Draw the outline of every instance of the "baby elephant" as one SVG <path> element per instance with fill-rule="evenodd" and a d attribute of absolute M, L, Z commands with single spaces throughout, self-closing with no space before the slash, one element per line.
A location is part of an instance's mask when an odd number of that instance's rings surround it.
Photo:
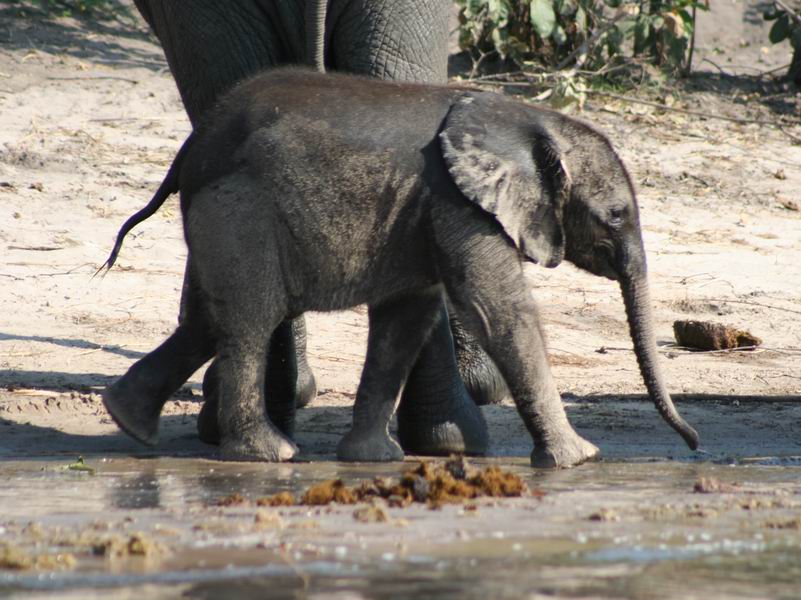
<path fill-rule="evenodd" d="M 226 459 L 288 460 L 296 447 L 267 418 L 263 396 L 266 347 L 277 324 L 308 311 L 330 311 L 368 303 L 370 325 L 366 360 L 355 402 L 352 429 L 339 443 L 338 456 L 344 460 L 396 460 L 404 454 L 388 433 L 388 424 L 410 369 L 437 316 L 438 300 L 444 290 L 461 319 L 497 364 L 535 444 L 531 459 L 534 466 L 569 467 L 594 457 L 599 449 L 579 436 L 569 425 L 549 368 L 542 331 L 522 267 L 525 260 L 554 268 L 565 258 L 592 273 L 620 281 L 637 358 L 650 395 L 663 417 L 695 449 L 699 436 L 675 411 L 658 367 L 637 204 L 629 176 L 605 137 L 577 120 L 491 94 L 454 88 L 385 82 L 343 75 L 321 75 L 296 68 L 260 74 L 236 87 L 207 116 L 180 153 L 179 185 L 186 238 L 192 259 L 185 320 L 164 344 L 139 362 L 103 395 L 107 408 L 122 427 L 142 440 L 155 433 L 162 402 L 213 354 L 218 358 L 221 453 Z"/>

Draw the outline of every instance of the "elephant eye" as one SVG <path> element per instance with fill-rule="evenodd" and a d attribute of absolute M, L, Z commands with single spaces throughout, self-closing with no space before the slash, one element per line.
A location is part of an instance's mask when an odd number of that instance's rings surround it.
<path fill-rule="evenodd" d="M 625 215 L 625 208 L 619 207 L 621 208 L 613 208 L 609 210 L 608 217 L 608 222 L 610 226 L 614 227 L 618 227 L 623 224 L 623 222 Z"/>

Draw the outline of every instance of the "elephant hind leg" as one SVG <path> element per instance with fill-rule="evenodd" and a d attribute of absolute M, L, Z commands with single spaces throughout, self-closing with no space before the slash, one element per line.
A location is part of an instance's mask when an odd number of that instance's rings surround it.
<path fill-rule="evenodd" d="M 218 419 L 221 457 L 228 460 L 274 462 L 288 460 L 297 453 L 297 447 L 277 429 L 269 419 L 266 411 L 264 389 L 265 370 L 264 357 L 267 351 L 266 342 L 255 335 L 250 337 L 237 336 L 233 337 L 226 336 L 220 341 L 217 363 L 219 382 L 219 394 Z"/>
<path fill-rule="evenodd" d="M 308 404 L 316 395 L 316 381 L 306 361 L 305 339 L 306 335 L 304 317 L 281 323 L 272 334 L 266 363 L 265 391 L 267 415 L 275 426 L 286 436 L 291 439 L 294 434 L 296 408 L 301 408 Z M 206 371 L 203 381 L 203 391 L 204 403 L 198 416 L 197 427 L 200 439 L 206 443 L 214 445 L 220 445 L 220 434 L 218 420 L 220 383 L 217 360 Z"/>
<path fill-rule="evenodd" d="M 353 422 L 351 430 L 342 438 L 337 450 L 338 459 L 349 461 L 378 461 L 401 460 L 404 454 L 401 448 L 389 435 L 388 428 L 390 420 L 395 411 L 401 392 L 420 350 L 437 320 L 441 303 L 441 287 L 435 286 L 427 289 L 397 296 L 369 308 L 369 328 L 366 358 L 353 410 Z"/>
<path fill-rule="evenodd" d="M 217 404 L 216 413 L 221 457 L 228 460 L 269 461 L 289 460 L 297 451 L 296 446 L 279 431 L 269 419 L 266 404 L 272 400 L 265 395 L 266 366 L 265 362 L 272 333 L 282 321 L 288 310 L 275 234 L 270 219 L 255 219 L 245 208 L 250 205 L 250 181 L 231 180 L 221 183 L 217 190 L 202 191 L 192 198 L 192 206 L 186 218 L 187 240 L 192 254 L 193 268 L 205 293 L 210 299 L 206 304 L 215 331 L 217 356 L 212 372 L 215 380 Z"/>
<path fill-rule="evenodd" d="M 231 275 L 228 286 L 221 286 L 225 291 L 214 305 L 214 320 L 218 331 L 217 358 L 213 367 L 216 376 L 217 418 L 221 457 L 228 460 L 259 461 L 275 462 L 291 459 L 297 451 L 297 447 L 277 429 L 268 416 L 267 404 L 272 401 L 265 393 L 266 373 L 269 367 L 265 363 L 271 335 L 280 322 L 283 314 L 280 292 L 276 287 L 271 290 L 261 289 L 257 282 L 251 289 L 245 284 L 247 277 L 240 273 Z"/>

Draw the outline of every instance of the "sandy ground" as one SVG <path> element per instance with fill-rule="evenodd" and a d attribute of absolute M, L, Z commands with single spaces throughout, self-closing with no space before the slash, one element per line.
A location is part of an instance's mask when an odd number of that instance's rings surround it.
<path fill-rule="evenodd" d="M 0 8 L 0 239 L 4 249 L 0 273 L 0 454 L 108 451 L 144 452 L 116 433 L 98 401 L 97 391 L 165 337 L 175 325 L 185 251 L 175 199 L 129 238 L 116 269 L 104 278 L 92 278 L 123 219 L 148 200 L 189 127 L 159 47 L 149 38 L 143 24 L 18 17 L 5 5 Z M 583 116 L 610 134 L 638 186 L 664 368 L 682 409 L 701 431 L 706 449 L 714 454 L 737 453 L 742 431 L 759 438 L 750 455 L 767 443 L 771 452 L 801 452 L 799 393 L 801 389 L 801 307 L 800 146 L 776 127 L 668 112 L 592 94 Z M 601 445 L 606 455 L 683 453 L 682 445 L 642 401 L 642 390 L 616 285 L 581 272 L 566 263 L 555 270 L 528 268 L 547 331 L 553 369 L 577 427 Z M 753 76 L 754 69 L 769 70 L 789 61 L 789 47 L 765 47 L 765 31 L 753 6 L 730 3 L 701 18 L 696 64 L 701 72 L 678 91 L 674 107 L 766 123 L 778 121 L 798 110 L 799 95 Z M 301 416 L 299 437 L 304 454 L 329 456 L 347 423 L 365 346 L 364 308 L 339 313 L 310 315 L 310 357 L 322 394 Z M 765 341 L 757 352 L 702 354 L 671 348 L 673 319 L 714 320 L 747 329 Z M 197 377 L 167 409 L 164 451 L 210 451 L 191 440 L 200 391 Z M 511 405 L 486 409 L 494 433 L 492 454 L 527 454 L 530 442 Z"/>
<path fill-rule="evenodd" d="M 174 558 L 150 568 L 137 563 L 121 567 L 80 556 L 80 569 L 66 579 L 0 575 L 0 589 L 48 590 L 48 586 L 145 585 L 135 591 L 166 598 L 186 590 L 168 573 L 199 567 L 213 570 L 195 590 L 197 597 L 264 592 L 261 581 L 283 580 L 287 589 L 336 591 L 329 567 L 353 569 L 353 581 L 369 581 L 374 592 L 336 597 L 412 597 L 422 584 L 448 598 L 440 583 L 445 571 L 464 584 L 451 597 L 521 597 L 521 591 L 607 597 L 593 589 L 628 597 L 765 597 L 767 587 L 746 595 L 729 574 L 695 595 L 678 589 L 697 581 L 709 582 L 713 568 L 740 572 L 789 590 L 801 575 L 796 569 L 779 573 L 746 562 L 750 552 L 779 552 L 775 564 L 797 561 L 799 490 L 797 464 L 801 455 L 801 96 L 758 74 L 789 64 L 789 46 L 769 47 L 758 3 L 713 2 L 713 13 L 701 15 L 695 64 L 700 72 L 662 99 L 680 109 L 706 115 L 669 112 L 603 95 L 590 95 L 583 116 L 607 132 L 629 167 L 638 188 L 649 261 L 659 343 L 671 390 L 686 418 L 700 430 L 704 453 L 690 453 L 645 400 L 616 286 L 565 265 L 553 270 L 528 268 L 547 331 L 553 370 L 576 429 L 600 446 L 607 462 L 556 473 L 534 473 L 525 464 L 532 444 L 510 402 L 484 410 L 491 429 L 491 453 L 501 464 L 511 465 L 547 497 L 481 506 L 480 520 L 462 511 L 391 513 L 392 524 L 353 525 L 350 508 L 327 512 L 287 510 L 253 528 L 255 507 L 220 509 L 213 506 L 219 496 L 242 491 L 249 498 L 336 475 L 348 478 L 398 473 L 399 465 L 345 466 L 330 459 L 349 421 L 366 339 L 365 309 L 309 315 L 310 359 L 322 393 L 299 417 L 300 457 L 314 462 L 288 465 L 231 465 L 206 460 L 214 450 L 196 440 L 200 373 L 167 405 L 160 446 L 148 450 L 119 433 L 100 405 L 98 391 L 159 343 L 175 326 L 185 252 L 175 200 L 128 238 L 117 268 L 104 278 L 91 278 L 104 259 L 121 222 L 150 198 L 189 127 L 160 49 L 138 21 L 91 23 L 65 18 L 20 18 L 8 4 L 0 3 L 0 542 L 14 540 L 33 552 L 56 535 L 140 530 L 170 549 Z M 706 319 L 747 329 L 765 341 L 762 350 L 738 353 L 693 353 L 671 346 L 674 319 Z M 702 475 L 746 483 L 728 494 L 692 495 L 693 483 Z M 64 466 L 83 454 L 99 475 L 64 477 Z M 517 569 L 518 584 L 511 592 L 503 586 L 504 569 Z M 477 572 L 497 574 L 495 589 L 475 580 Z M 679 558 L 686 577 L 677 582 L 672 569 Z M 413 571 L 407 588 L 392 587 Z M 657 594 L 650 587 L 656 580 L 666 586 Z M 222 582 L 247 578 L 239 588 Z M 361 580 L 359 563 L 373 575 Z"/>

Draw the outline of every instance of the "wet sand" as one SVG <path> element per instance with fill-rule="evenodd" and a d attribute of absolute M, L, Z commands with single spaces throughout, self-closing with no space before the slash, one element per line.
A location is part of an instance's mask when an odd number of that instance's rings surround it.
<path fill-rule="evenodd" d="M 366 523 L 357 506 L 263 508 L 256 505 L 256 499 L 280 491 L 300 492 L 313 482 L 338 477 L 350 484 L 377 476 L 398 476 L 402 465 L 345 465 L 334 463 L 263 465 L 223 463 L 191 458 L 140 459 L 88 457 L 85 462 L 95 473 L 68 470 L 66 460 L 8 461 L 0 466 L 3 539 L 30 556 L 72 555 L 75 565 L 64 570 L 0 570 L 0 594 L 43 593 L 57 597 L 97 597 L 144 594 L 148 597 L 251 597 L 419 598 L 511 598 L 547 596 L 655 598 L 792 597 L 797 591 L 801 551 L 801 468 L 795 466 L 723 465 L 653 461 L 596 463 L 568 471 L 534 472 L 521 460 L 503 460 L 537 492 L 521 499 L 486 499 L 432 510 L 421 504 L 402 509 L 383 505 L 388 521 Z M 216 505 L 235 490 L 245 501 L 233 507 Z M 146 549 L 139 553 L 127 549 L 134 538 Z"/>

